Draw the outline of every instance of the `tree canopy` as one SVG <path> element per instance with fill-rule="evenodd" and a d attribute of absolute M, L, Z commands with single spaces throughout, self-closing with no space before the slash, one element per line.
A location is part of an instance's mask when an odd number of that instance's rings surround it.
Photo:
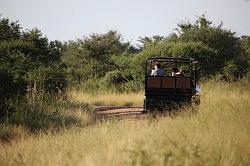
<path fill-rule="evenodd" d="M 0 100 L 0 107 L 6 109 L 8 108 L 11 101 L 21 97 L 31 92 L 44 93 L 55 95 L 64 92 L 69 85 L 86 85 L 85 89 L 107 88 L 115 87 L 123 91 L 123 89 L 137 91 L 142 87 L 144 78 L 144 60 L 149 57 L 159 56 L 176 57 L 190 57 L 199 61 L 199 69 L 201 78 L 213 78 L 230 81 L 236 81 L 246 76 L 249 71 L 250 60 L 250 37 L 246 36 L 238 37 L 234 31 L 223 28 L 222 24 L 216 26 L 202 14 L 195 22 L 184 22 L 177 24 L 176 32 L 166 36 L 161 36 L 155 35 L 151 37 L 141 37 L 137 40 L 142 44 L 135 46 L 129 42 L 124 41 L 120 33 L 116 31 L 111 31 L 101 34 L 92 34 L 83 38 L 66 42 L 54 41 L 49 41 L 47 37 L 43 35 L 39 29 L 23 30 L 20 24 L 5 18 L 0 19 L 0 91 L 1 95 Z"/>

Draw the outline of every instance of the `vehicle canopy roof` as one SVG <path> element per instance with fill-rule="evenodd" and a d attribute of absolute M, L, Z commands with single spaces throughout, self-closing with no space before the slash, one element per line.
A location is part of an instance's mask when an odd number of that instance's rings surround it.
<path fill-rule="evenodd" d="M 185 63 L 192 63 L 194 64 L 198 63 L 195 59 L 191 58 L 186 58 L 170 57 L 150 57 L 152 58 L 148 58 L 146 59 L 146 63 L 149 61 L 153 61 L 166 62 L 170 62 Z"/>

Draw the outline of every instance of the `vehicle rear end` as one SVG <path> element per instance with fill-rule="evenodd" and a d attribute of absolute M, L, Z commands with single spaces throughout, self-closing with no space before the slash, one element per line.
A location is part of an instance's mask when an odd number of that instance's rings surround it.
<path fill-rule="evenodd" d="M 197 79 L 196 72 L 196 67 L 191 66 L 190 69 L 192 70 L 188 76 L 171 76 L 167 75 L 159 76 L 151 76 L 148 71 L 146 71 L 145 80 L 145 94 L 144 107 L 144 111 L 148 111 L 153 109 L 155 108 L 158 110 L 168 110 L 174 107 L 179 106 L 185 104 L 191 104 L 193 100 L 196 95 L 196 83 L 197 85 L 196 77 Z M 176 59 L 174 58 L 169 60 L 168 58 L 164 59 L 160 58 L 161 62 L 164 62 L 165 59 L 167 62 L 174 63 L 176 60 L 180 63 L 182 59 Z M 184 59 L 183 61 L 192 65 L 192 61 L 188 59 Z M 152 59 L 155 60 L 160 61 L 156 58 Z M 146 65 L 146 70 L 148 70 L 148 68 Z M 151 66 L 150 69 L 152 67 L 152 63 L 151 62 Z"/>
<path fill-rule="evenodd" d="M 191 77 L 187 77 L 165 76 L 146 76 L 145 93 L 145 102 L 144 102 L 146 109 L 151 108 L 157 108 L 161 109 L 169 107 L 175 105 L 183 103 L 190 103 L 192 99 L 192 97 L 195 93 L 194 90 L 194 86 Z"/>

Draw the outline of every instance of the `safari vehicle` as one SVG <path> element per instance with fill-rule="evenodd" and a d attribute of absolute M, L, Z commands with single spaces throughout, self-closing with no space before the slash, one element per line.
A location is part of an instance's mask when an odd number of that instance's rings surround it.
<path fill-rule="evenodd" d="M 199 103 L 199 96 L 197 93 L 197 83 L 198 79 L 197 74 L 197 66 L 198 62 L 193 59 L 189 58 L 175 58 L 159 57 L 150 58 L 146 59 L 145 76 L 145 92 L 144 107 L 144 111 L 148 111 L 156 108 L 158 110 L 168 110 L 178 105 L 179 106 L 185 104 L 191 104 L 192 102 Z M 151 71 L 155 63 L 160 63 L 164 71 L 164 75 L 160 76 L 152 76 Z M 180 75 L 172 76 L 172 69 L 178 67 L 185 70 L 185 75 Z"/>

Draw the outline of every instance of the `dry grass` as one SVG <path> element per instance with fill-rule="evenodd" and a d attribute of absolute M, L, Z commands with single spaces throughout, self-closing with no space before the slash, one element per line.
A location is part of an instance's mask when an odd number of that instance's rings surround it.
<path fill-rule="evenodd" d="M 221 165 L 225 166 L 236 165 L 250 165 L 250 90 L 245 85 L 221 83 L 211 83 L 203 85 L 203 90 L 202 99 L 199 112 L 195 114 L 194 113 L 184 112 L 177 117 L 153 118 L 142 120 L 105 121 L 95 125 L 76 130 L 72 129 L 54 135 L 49 133 L 37 136 L 33 136 L 21 141 L 12 143 L 12 145 L 0 145 L 0 165 L 105 165 L 185 165 L 189 166 L 202 165 Z"/>
<path fill-rule="evenodd" d="M 0 143 L 10 143 L 17 140 L 22 140 L 32 135 L 38 135 L 43 134 L 47 132 L 55 133 L 63 131 L 66 129 L 75 128 L 81 128 L 93 124 L 93 119 L 94 115 L 93 108 L 89 104 L 85 103 L 78 103 L 64 100 L 64 101 L 46 101 L 41 102 L 39 101 L 35 101 L 31 103 L 22 102 L 18 102 L 15 107 L 16 111 L 12 112 L 7 116 L 1 119 L 0 126 Z"/>
<path fill-rule="evenodd" d="M 69 95 L 72 99 L 77 101 L 80 102 L 86 101 L 92 104 L 93 105 L 100 106 L 98 105 L 115 106 L 142 106 L 143 104 L 143 96 L 144 96 L 143 92 L 139 93 L 132 93 L 118 94 L 105 92 L 91 93 L 86 93 L 82 91 L 71 90 L 69 93 Z"/>
<path fill-rule="evenodd" d="M 15 126 L 8 124 L 2 123 L 4 124 L 0 124 L 0 142 L 5 143 L 3 144 L 8 143 L 10 143 L 14 141 L 18 141 L 26 138 L 30 135 L 29 134 L 26 128 L 22 126 Z"/>

